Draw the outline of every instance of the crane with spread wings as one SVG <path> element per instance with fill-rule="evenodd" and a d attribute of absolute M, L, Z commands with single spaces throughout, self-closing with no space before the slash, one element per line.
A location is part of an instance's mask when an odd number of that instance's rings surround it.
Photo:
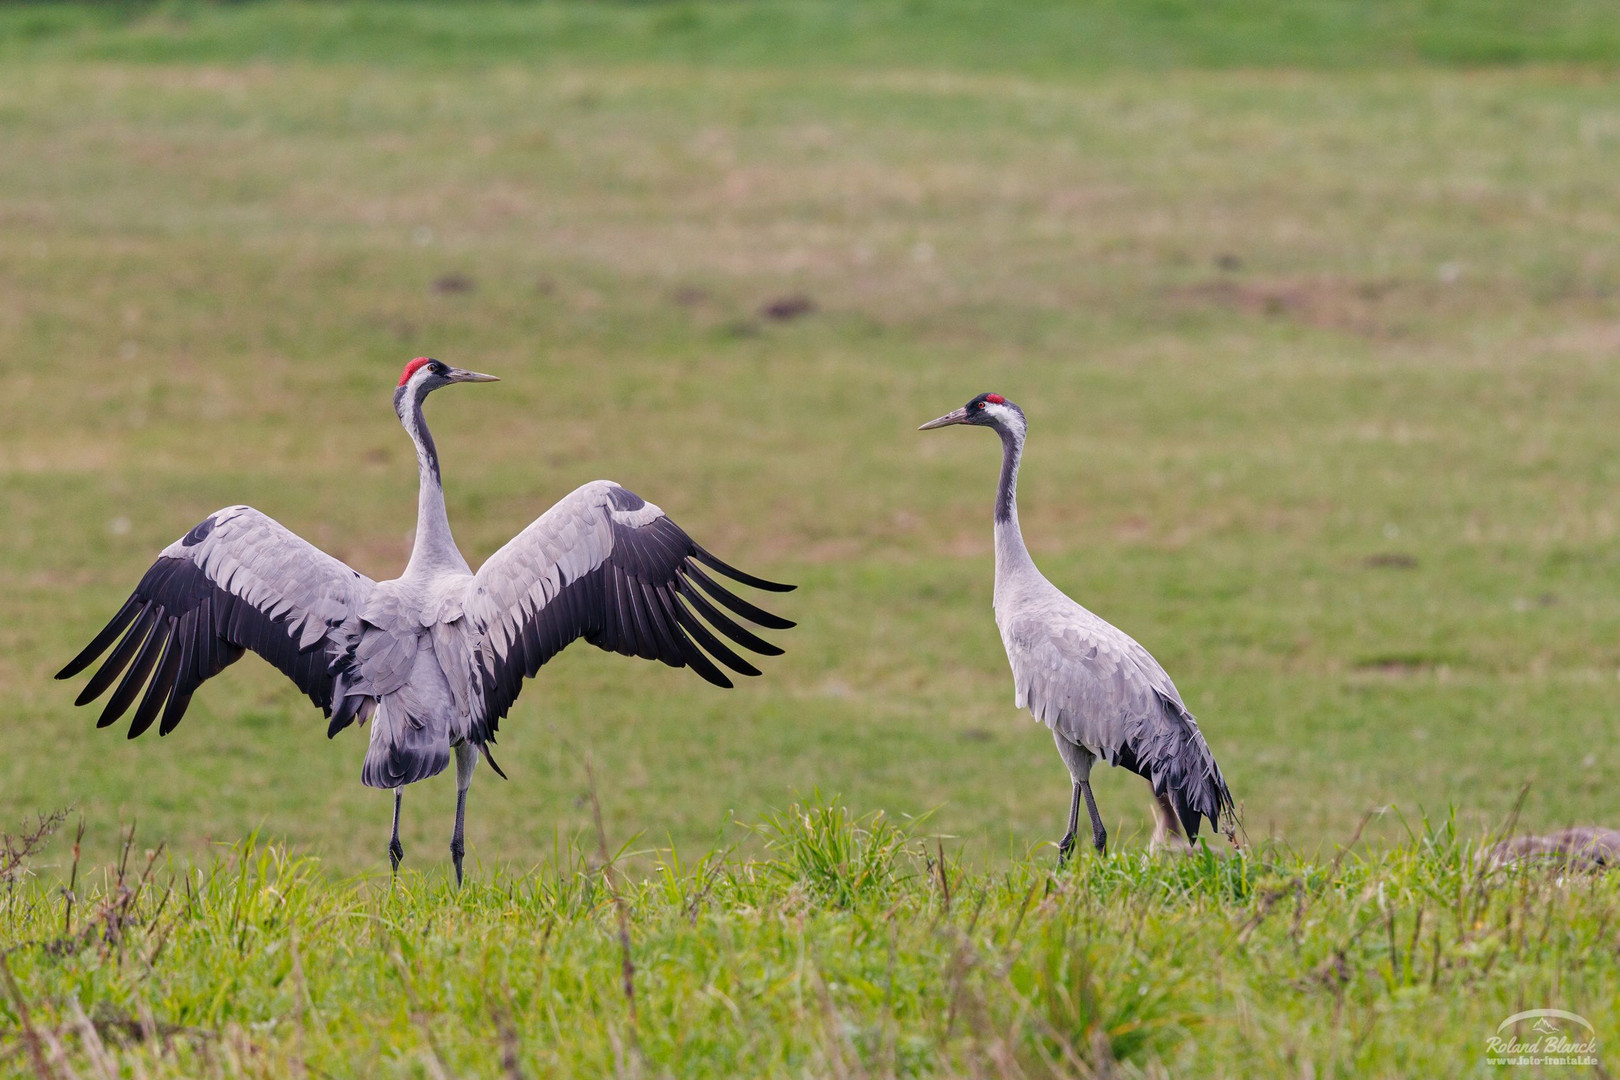
<path fill-rule="evenodd" d="M 113 688 L 97 727 L 111 726 L 136 705 L 128 736 L 135 739 L 154 724 L 164 736 L 180 723 L 197 688 L 251 649 L 286 674 L 329 717 L 329 738 L 355 722 L 372 724 L 361 779 L 395 793 L 390 862 L 396 872 L 403 853 L 398 830 L 403 787 L 443 772 L 454 752 L 457 769 L 457 807 L 451 849 L 458 884 L 462 877 L 466 797 L 479 754 L 503 777 L 488 749 L 526 679 L 577 638 L 618 653 L 688 668 L 717 687 L 733 685 L 722 667 L 746 676 L 761 674 L 732 644 L 768 657 L 783 651 L 736 620 L 774 630 L 794 625 L 733 593 L 705 571 L 769 592 L 794 588 L 739 571 L 706 551 L 657 507 L 614 482 L 593 481 L 567 495 L 473 572 L 451 537 L 436 447 L 422 415 L 425 398 L 444 386 L 499 380 L 421 356 L 405 366 L 394 396 L 395 411 L 416 447 L 420 479 L 417 527 L 409 562 L 399 578 L 376 582 L 312 545 L 256 509 L 239 505 L 217 510 L 161 552 L 116 616 L 56 677 L 74 677 L 112 648 L 75 701 L 84 706 Z"/>

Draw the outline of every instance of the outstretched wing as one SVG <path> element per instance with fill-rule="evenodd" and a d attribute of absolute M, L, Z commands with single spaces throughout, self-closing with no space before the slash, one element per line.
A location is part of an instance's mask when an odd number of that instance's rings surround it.
<path fill-rule="evenodd" d="M 1201 816 L 1219 830 L 1221 817 L 1233 813 L 1232 798 L 1211 751 L 1168 675 L 1152 656 L 1132 638 L 1059 593 L 1049 600 L 1010 619 L 1002 630 L 1015 681 L 1016 702 L 1056 732 L 1115 764 L 1147 778 L 1156 794 L 1169 796 L 1189 838 L 1196 837 Z"/>
<path fill-rule="evenodd" d="M 250 649 L 273 664 L 330 716 L 338 682 L 349 673 L 360 631 L 359 608 L 375 583 L 250 507 L 234 505 L 212 514 L 161 553 L 121 609 L 97 636 L 56 678 L 67 679 L 85 669 L 117 641 L 117 645 L 77 698 L 78 706 L 94 701 L 123 673 L 97 724 L 102 728 L 119 720 L 145 686 L 128 735 L 133 739 L 148 729 L 161 710 L 160 736 L 179 724 L 197 687 Z"/>
<path fill-rule="evenodd" d="M 475 742 L 495 732 L 527 677 L 580 636 L 601 648 L 692 669 L 715 686 L 733 685 L 715 661 L 743 675 L 759 675 L 759 670 L 736 653 L 722 638 L 759 654 L 778 655 L 783 651 L 733 620 L 721 608 L 765 628 L 784 629 L 795 625 L 734 595 L 708 575 L 702 567 L 756 588 L 780 592 L 795 588 L 745 574 L 709 554 L 654 505 L 614 483 L 596 480 L 573 491 L 497 552 L 476 573 L 463 607 L 474 637 L 472 682 L 482 701 L 473 716 Z"/>

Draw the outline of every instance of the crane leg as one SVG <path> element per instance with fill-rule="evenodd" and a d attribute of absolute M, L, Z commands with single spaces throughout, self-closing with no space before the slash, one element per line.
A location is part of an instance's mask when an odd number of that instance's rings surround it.
<path fill-rule="evenodd" d="M 1089 784 L 1089 774 L 1097 756 L 1092 751 L 1070 739 L 1054 726 L 1052 733 L 1058 750 L 1072 779 L 1073 789 L 1067 831 L 1059 845 L 1060 867 L 1065 864 L 1073 851 L 1079 822 L 1079 807 L 1083 796 L 1090 808 L 1095 837 L 1105 837 L 1093 802 Z M 1099 851 L 1103 841 L 1097 840 Z"/>
<path fill-rule="evenodd" d="M 403 788 L 394 788 L 394 804 L 392 834 L 388 849 L 393 874 L 397 877 L 397 871 L 404 854 L 399 835 L 400 818 Z"/>
<path fill-rule="evenodd" d="M 1078 791 L 1083 794 L 1092 823 L 1094 847 L 1101 856 L 1106 854 L 1107 835 L 1099 813 L 1088 781 L 1082 781 L 1077 786 Z"/>
<path fill-rule="evenodd" d="M 467 790 L 461 787 L 457 794 L 457 803 L 455 825 L 450 847 L 454 865 L 457 885 L 461 886 L 463 878 L 464 836 L 464 824 Z"/>
<path fill-rule="evenodd" d="M 466 799 L 477 758 L 477 750 L 470 742 L 464 741 L 455 746 L 457 762 L 457 803 L 454 829 L 450 846 L 458 887 L 463 883 L 464 830 Z"/>
<path fill-rule="evenodd" d="M 1065 865 L 1073 851 L 1078 824 L 1079 809 L 1081 802 L 1081 787 L 1080 783 L 1074 783 L 1067 830 L 1059 845 L 1059 864 L 1060 868 Z"/>

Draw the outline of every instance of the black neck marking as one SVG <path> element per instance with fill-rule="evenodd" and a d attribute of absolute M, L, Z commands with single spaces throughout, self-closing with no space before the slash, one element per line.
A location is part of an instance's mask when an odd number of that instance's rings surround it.
<path fill-rule="evenodd" d="M 442 484 L 439 461 L 435 443 L 425 420 L 423 404 L 429 390 L 419 386 L 413 393 L 410 384 L 398 388 L 395 395 L 395 409 L 417 446 L 420 458 L 425 461 L 436 483 Z"/>
<path fill-rule="evenodd" d="M 998 523 L 1010 521 L 1015 513 L 1016 485 L 1022 446 L 1021 441 L 1012 431 L 998 426 L 996 430 L 1001 438 L 1003 446 L 1003 458 L 993 519 Z"/>

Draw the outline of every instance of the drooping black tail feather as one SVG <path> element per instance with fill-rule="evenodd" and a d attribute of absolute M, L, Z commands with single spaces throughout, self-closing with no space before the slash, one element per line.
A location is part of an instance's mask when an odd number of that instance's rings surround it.
<path fill-rule="evenodd" d="M 1231 834 L 1236 824 L 1235 808 L 1231 794 L 1218 768 L 1205 748 L 1205 756 L 1209 771 L 1188 778 L 1174 787 L 1167 785 L 1169 796 L 1189 842 L 1197 838 L 1201 818 L 1207 818 L 1212 830 L 1219 833 Z"/>
<path fill-rule="evenodd" d="M 1189 842 L 1196 840 L 1202 819 L 1207 819 L 1213 831 L 1233 835 L 1237 824 L 1234 800 L 1221 772 L 1192 715 L 1173 698 L 1157 693 L 1166 718 L 1173 725 L 1174 737 L 1169 746 L 1159 745 L 1159 752 L 1151 755 L 1139 754 L 1137 772 L 1149 780 L 1156 796 L 1168 796 Z"/>

